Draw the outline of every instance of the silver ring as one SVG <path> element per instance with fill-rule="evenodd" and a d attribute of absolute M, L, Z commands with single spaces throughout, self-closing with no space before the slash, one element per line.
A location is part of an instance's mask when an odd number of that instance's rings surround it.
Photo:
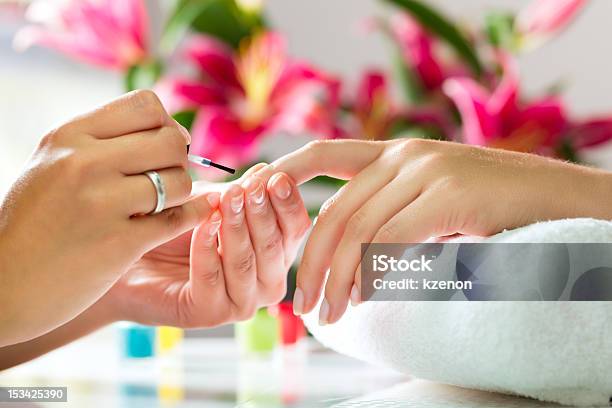
<path fill-rule="evenodd" d="M 148 171 L 143 173 L 150 179 L 154 186 L 156 191 L 156 202 L 155 209 L 148 214 L 153 215 L 160 213 L 165 209 L 166 199 L 166 192 L 164 183 L 161 177 L 158 172 L 154 171 Z"/>

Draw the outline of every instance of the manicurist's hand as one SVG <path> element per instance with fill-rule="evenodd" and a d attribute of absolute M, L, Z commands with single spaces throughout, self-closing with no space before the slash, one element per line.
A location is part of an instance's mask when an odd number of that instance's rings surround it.
<path fill-rule="evenodd" d="M 192 183 L 186 171 L 187 162 L 186 147 L 189 136 L 166 112 L 155 95 L 148 91 L 139 91 L 124 96 L 111 103 L 61 126 L 44 137 L 19 180 L 15 183 L 0 207 L 0 346 L 23 341 L 42 334 L 75 317 L 102 296 L 132 264 L 153 248 L 184 233 L 209 218 L 215 206 L 204 197 L 190 198 Z M 153 182 L 142 173 L 152 170 L 158 172 L 167 190 L 166 210 L 156 215 L 146 215 L 156 207 L 157 198 Z"/>
<path fill-rule="evenodd" d="M 343 314 L 350 299 L 357 304 L 360 300 L 360 244 L 372 242 L 385 243 L 419 243 L 429 238 L 461 234 L 485 236 L 544 220 L 581 217 L 612 219 L 612 174 L 532 155 L 443 142 L 420 140 L 401 140 L 382 142 L 346 140 L 315 142 L 275 162 L 267 172 L 280 171 L 292 177 L 298 184 L 321 174 L 351 180 L 323 206 L 306 246 L 297 277 L 298 289 L 293 303 L 297 314 L 313 310 L 321 295 L 325 278 L 329 274 L 320 311 L 320 320 L 323 324 L 336 322 Z M 265 178 L 266 174 L 260 171 L 259 176 Z"/>
<path fill-rule="evenodd" d="M 253 175 L 262 165 L 253 168 L 237 182 L 225 185 L 195 183 L 194 191 L 205 195 L 210 202 L 219 207 L 208 220 L 195 229 L 147 253 L 118 281 L 105 297 L 107 304 L 113 305 L 116 311 L 115 319 L 136 321 L 144 324 L 186 327 L 210 327 L 251 317 L 259 307 L 277 303 L 285 296 L 287 272 L 310 225 L 310 221 L 299 192 L 294 183 L 287 175 L 279 173 L 266 180 Z"/>

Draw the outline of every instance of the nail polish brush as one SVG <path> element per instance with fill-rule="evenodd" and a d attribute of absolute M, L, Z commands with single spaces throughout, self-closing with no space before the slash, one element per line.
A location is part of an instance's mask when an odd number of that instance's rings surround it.
<path fill-rule="evenodd" d="M 219 164 L 207 158 L 202 157 L 194 154 L 188 154 L 188 160 L 193 163 L 200 165 L 204 167 L 213 167 L 224 171 L 231 174 L 235 174 L 236 170 L 232 168 Z M 189 145 L 187 145 L 187 152 L 189 153 Z"/>

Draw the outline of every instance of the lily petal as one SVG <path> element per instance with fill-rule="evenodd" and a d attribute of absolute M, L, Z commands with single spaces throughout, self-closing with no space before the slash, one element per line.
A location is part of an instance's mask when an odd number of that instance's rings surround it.
<path fill-rule="evenodd" d="M 108 0 L 71 0 L 51 2 L 40 0 L 33 3 L 28 9 L 27 17 L 35 24 L 25 27 L 18 32 L 14 40 L 15 48 L 23 50 L 33 45 L 39 45 L 55 49 L 81 61 L 113 69 L 126 69 L 146 58 L 148 51 L 148 18 L 143 0 L 127 0 L 120 2 Z"/>
<path fill-rule="evenodd" d="M 224 86 L 241 89 L 237 76 L 232 49 L 228 46 L 220 41 L 209 36 L 197 35 L 189 38 L 185 46 L 183 52 L 186 58 L 195 63 L 199 70 L 213 82 L 219 83 Z"/>
<path fill-rule="evenodd" d="M 265 123 L 254 129 L 246 130 L 241 126 L 240 121 L 231 112 L 224 109 L 202 109 L 197 112 L 196 118 L 191 130 L 192 138 L 191 150 L 195 153 L 230 166 L 240 166 L 250 163 L 256 156 L 261 135 L 268 129 Z"/>
<path fill-rule="evenodd" d="M 425 89 L 434 90 L 440 88 L 445 78 L 442 67 L 434 52 L 434 39 L 426 30 L 421 27 L 419 23 L 406 13 L 400 13 L 393 16 L 391 20 L 391 29 L 402 50 L 405 62 L 410 66 L 421 81 Z"/>
<path fill-rule="evenodd" d="M 454 78 L 446 81 L 443 87 L 445 93 L 455 104 L 460 112 L 463 123 L 463 142 L 469 144 L 483 146 L 487 145 L 489 141 L 502 136 L 501 133 L 499 117 L 490 113 L 487 108 L 487 104 L 489 97 L 488 92 L 477 83 L 469 78 Z"/>
<path fill-rule="evenodd" d="M 552 36 L 569 25 L 583 9 L 587 4 L 587 0 L 535 0 L 522 10 L 517 17 L 516 27 L 519 32 L 524 36 L 544 40 Z"/>
<path fill-rule="evenodd" d="M 612 142 L 612 118 L 595 118 L 576 124 L 572 125 L 571 129 L 569 132 L 570 140 L 576 149 L 580 149 L 593 147 Z"/>

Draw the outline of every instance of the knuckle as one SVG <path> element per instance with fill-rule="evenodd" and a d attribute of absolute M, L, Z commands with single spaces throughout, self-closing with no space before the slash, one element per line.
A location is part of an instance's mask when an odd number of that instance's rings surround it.
<path fill-rule="evenodd" d="M 325 147 L 326 141 L 322 140 L 314 140 L 306 144 L 304 148 L 304 152 L 306 153 L 306 156 L 309 160 L 316 161 Z"/>
<path fill-rule="evenodd" d="M 264 297 L 262 306 L 266 306 L 275 305 L 281 302 L 285 297 L 287 293 L 287 284 L 285 280 L 283 280 L 270 288 L 266 292 L 266 296 Z"/>
<path fill-rule="evenodd" d="M 69 132 L 67 129 L 67 125 L 63 125 L 59 127 L 50 131 L 45 135 L 41 139 L 39 143 L 39 147 L 47 147 L 54 146 L 59 144 L 66 139 Z"/>
<path fill-rule="evenodd" d="M 222 275 L 222 271 L 220 265 L 216 265 L 212 268 L 208 269 L 202 273 L 201 277 L 204 282 L 212 286 L 217 284 L 220 282 L 220 278 Z"/>
<path fill-rule="evenodd" d="M 411 156 L 418 155 L 431 150 L 432 146 L 432 142 L 429 140 L 417 138 L 411 138 L 409 139 L 405 139 L 398 142 L 398 149 L 401 154 L 405 156 Z"/>
<path fill-rule="evenodd" d="M 289 198 L 287 203 L 282 205 L 282 212 L 286 217 L 290 218 L 299 217 L 304 209 L 304 206 L 300 202 L 299 198 L 293 193 Z"/>
<path fill-rule="evenodd" d="M 178 131 L 176 127 L 168 127 L 164 127 L 160 130 L 160 134 L 162 137 L 162 143 L 168 148 L 170 152 L 179 153 L 181 158 L 186 154 L 185 150 L 186 142 L 184 136 Z"/>
<path fill-rule="evenodd" d="M 73 178 L 77 178 L 79 179 L 90 173 L 96 164 L 96 159 L 91 155 L 73 149 L 63 154 L 56 162 L 64 177 Z"/>
<path fill-rule="evenodd" d="M 143 115 L 148 115 L 159 119 L 159 123 L 163 123 L 163 117 L 165 112 L 162 104 L 158 96 L 152 90 L 137 90 L 130 95 L 129 100 L 132 106 L 136 109 L 142 112 Z"/>
<path fill-rule="evenodd" d="M 319 152 L 327 142 L 323 140 L 317 139 L 319 140 L 314 140 L 309 142 L 306 146 L 306 150 L 313 152 Z"/>
<path fill-rule="evenodd" d="M 419 162 L 419 166 L 422 170 L 428 174 L 438 173 L 445 172 L 447 161 L 443 154 L 435 152 L 424 155 Z"/>
<path fill-rule="evenodd" d="M 239 321 L 245 321 L 250 319 L 255 315 L 257 311 L 257 307 L 254 302 L 250 302 L 245 305 L 242 306 L 237 310 L 236 315 L 236 320 Z"/>
<path fill-rule="evenodd" d="M 182 170 L 178 179 L 179 189 L 179 193 L 183 199 L 184 198 L 190 196 L 192 190 L 192 186 L 193 186 L 192 180 L 188 173 L 186 171 Z"/>
<path fill-rule="evenodd" d="M 240 233 L 245 229 L 244 216 L 240 214 L 234 219 L 230 218 L 225 221 L 223 225 L 227 226 L 227 227 L 231 233 L 236 234 Z"/>
<path fill-rule="evenodd" d="M 279 232 L 275 230 L 275 232 L 271 234 L 265 239 L 264 238 L 263 244 L 260 248 L 260 252 L 265 256 L 273 256 L 279 253 L 282 249 L 282 238 Z"/>
<path fill-rule="evenodd" d="M 132 93 L 133 102 L 137 105 L 141 107 L 146 107 L 161 108 L 161 102 L 157 95 L 153 91 L 146 89 L 141 90 L 137 90 Z"/>
<path fill-rule="evenodd" d="M 352 238 L 362 238 L 367 231 L 368 219 L 367 215 L 362 211 L 359 211 L 351 216 L 347 224 L 346 231 L 348 236 Z"/>
<path fill-rule="evenodd" d="M 455 175 L 450 176 L 446 176 L 435 182 L 433 188 L 437 191 L 444 193 L 449 193 L 458 194 L 464 192 L 467 188 L 467 184 L 465 179 Z"/>
<path fill-rule="evenodd" d="M 251 250 L 249 253 L 240 258 L 234 262 L 233 267 L 237 275 L 241 276 L 244 275 L 250 275 L 254 271 L 255 263 L 255 255 Z"/>
<path fill-rule="evenodd" d="M 399 229 L 396 223 L 392 222 L 389 222 L 382 227 L 377 235 L 376 242 L 391 243 L 398 239 Z"/>
<path fill-rule="evenodd" d="M 183 221 L 184 216 L 184 212 L 183 208 L 179 207 L 173 207 L 175 208 L 166 209 L 159 215 L 163 217 L 165 223 L 170 230 L 173 231 L 180 229 Z"/>

